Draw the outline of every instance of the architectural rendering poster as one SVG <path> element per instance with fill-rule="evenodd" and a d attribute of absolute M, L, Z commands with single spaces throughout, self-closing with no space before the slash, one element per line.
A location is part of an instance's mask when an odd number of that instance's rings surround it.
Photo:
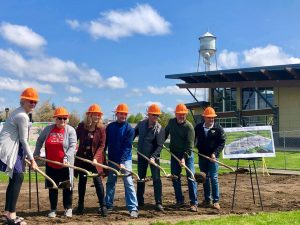
<path fill-rule="evenodd" d="M 231 159 L 238 158 L 246 158 L 269 157 L 275 157 L 275 151 L 273 138 L 272 127 L 270 126 L 254 126 L 252 127 L 246 127 L 224 128 L 224 130 L 226 133 L 226 144 L 223 153 L 223 158 Z"/>

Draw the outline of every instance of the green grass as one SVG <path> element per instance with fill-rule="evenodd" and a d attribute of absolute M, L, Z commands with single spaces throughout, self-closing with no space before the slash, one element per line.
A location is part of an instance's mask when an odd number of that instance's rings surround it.
<path fill-rule="evenodd" d="M 4 183 L 8 182 L 9 177 L 8 176 L 6 173 L 2 172 L 0 172 L 0 183 Z M 27 171 L 24 175 L 24 182 L 28 182 L 29 180 L 29 174 Z M 34 182 L 35 182 L 35 172 L 31 172 L 31 181 Z M 45 179 L 42 175 L 38 174 L 38 181 L 44 181 Z"/>
<path fill-rule="evenodd" d="M 223 224 L 230 225 L 236 225 L 240 224 L 247 225 L 270 225 L 268 224 L 277 225 L 282 225 L 286 224 L 293 225 L 299 224 L 300 218 L 300 211 L 293 211 L 289 212 L 266 213 L 262 213 L 255 215 L 244 215 L 238 216 L 238 215 L 222 217 L 220 218 L 204 220 L 179 221 L 176 225 L 201 225 L 225 225 Z M 160 222 L 154 222 L 156 223 L 151 223 L 151 225 L 168 225 L 172 223 Z"/>

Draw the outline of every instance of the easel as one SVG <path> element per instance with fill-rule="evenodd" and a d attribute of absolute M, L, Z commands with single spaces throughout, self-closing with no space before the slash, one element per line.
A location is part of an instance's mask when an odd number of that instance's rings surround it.
<path fill-rule="evenodd" d="M 237 164 L 236 171 L 238 171 L 239 167 L 239 161 L 242 160 L 246 160 L 248 161 L 249 171 L 250 178 L 252 191 L 253 201 L 254 204 L 256 204 L 255 201 L 254 188 L 253 183 L 251 163 L 250 161 L 252 161 L 253 166 L 256 180 L 258 191 L 260 201 L 260 205 L 263 212 L 263 207 L 261 195 L 258 179 L 257 172 L 255 164 L 255 161 L 260 161 L 263 159 L 261 158 L 246 158 L 248 159 L 241 158 L 237 158 L 239 159 L 234 159 L 237 160 Z M 234 206 L 235 196 L 236 192 L 236 188 L 237 182 L 238 172 L 236 172 L 234 188 L 232 202 L 232 206 L 231 210 L 233 210 Z"/>

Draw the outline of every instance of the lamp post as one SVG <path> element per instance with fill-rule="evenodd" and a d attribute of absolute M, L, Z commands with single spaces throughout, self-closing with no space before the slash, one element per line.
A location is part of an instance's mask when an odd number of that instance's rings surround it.
<path fill-rule="evenodd" d="M 5 108 L 5 114 L 6 112 L 5 120 L 7 120 L 9 111 L 9 108 Z"/>

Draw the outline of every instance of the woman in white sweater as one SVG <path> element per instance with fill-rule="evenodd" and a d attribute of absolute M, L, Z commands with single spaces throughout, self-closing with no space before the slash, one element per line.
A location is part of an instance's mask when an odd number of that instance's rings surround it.
<path fill-rule="evenodd" d="M 13 111 L 6 121 L 0 134 L 0 171 L 6 172 L 9 177 L 9 183 L 6 192 L 5 212 L 2 216 L 7 224 L 12 224 L 27 225 L 23 218 L 16 216 L 16 205 L 24 177 L 25 165 L 25 157 L 27 156 L 31 163 L 32 168 L 36 170 L 37 166 L 28 143 L 29 119 L 28 114 L 33 111 L 39 99 L 37 91 L 33 88 L 27 88 L 22 93 L 20 97 L 20 107 Z"/>

